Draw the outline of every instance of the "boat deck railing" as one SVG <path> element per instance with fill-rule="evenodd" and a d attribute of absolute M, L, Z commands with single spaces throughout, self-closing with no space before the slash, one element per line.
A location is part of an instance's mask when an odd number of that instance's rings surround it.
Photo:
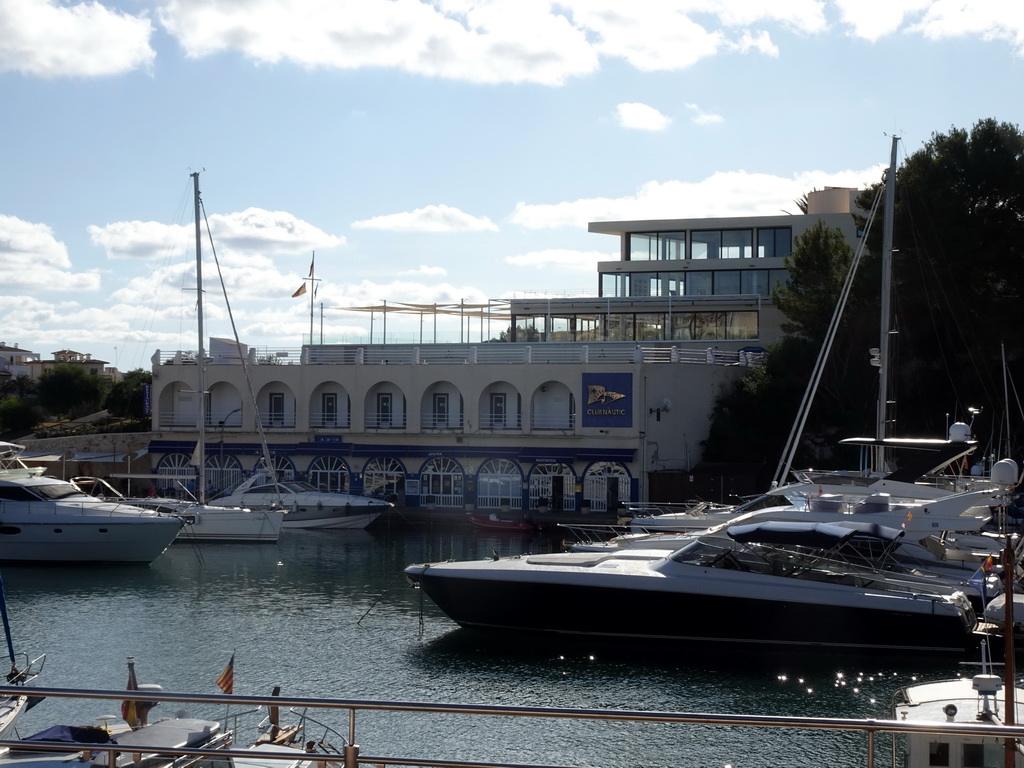
<path fill-rule="evenodd" d="M 705 725 L 729 728 L 756 728 L 861 732 L 864 736 L 864 765 L 871 768 L 876 764 L 876 740 L 880 734 L 940 734 L 948 736 L 987 736 L 1016 740 L 1024 740 L 1024 726 L 983 723 L 929 723 L 873 719 L 726 714 L 578 708 L 555 708 L 503 705 L 439 703 L 274 696 L 172 693 L 163 691 L 89 690 L 31 687 L 32 694 L 43 697 L 124 701 L 130 700 L 222 706 L 226 705 L 275 708 L 318 709 L 340 712 L 347 722 L 346 744 L 339 746 L 339 755 L 308 751 L 308 763 L 316 768 L 357 768 L 361 766 L 422 766 L 444 768 L 542 768 L 540 763 L 526 764 L 481 760 L 453 760 L 420 755 L 378 755 L 359 744 L 359 724 L 369 713 L 378 712 L 520 718 L 548 718 L 578 721 L 616 721 L 620 723 L 651 723 Z M 132 744 L 130 748 L 116 744 L 30 743 L 17 740 L 0 740 L 0 748 L 74 752 L 86 750 L 106 754 L 111 765 L 119 752 L 216 758 L 253 758 L 253 753 L 238 745 L 248 742 L 237 732 L 235 745 L 224 749 L 173 748 Z M 260 759 L 296 762 L 296 752 L 267 748 L 259 753 Z M 25 687 L 0 686 L 0 696 L 25 695 Z M 546 768 L 574 768 L 570 766 L 550 766 Z"/>

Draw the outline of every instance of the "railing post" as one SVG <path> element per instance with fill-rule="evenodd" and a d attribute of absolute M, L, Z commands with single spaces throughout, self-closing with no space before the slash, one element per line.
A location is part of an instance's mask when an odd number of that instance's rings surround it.
<path fill-rule="evenodd" d="M 345 768 L 358 768 L 359 762 L 358 764 L 359 746 L 356 744 L 350 744 L 343 747 L 344 764 Z"/>

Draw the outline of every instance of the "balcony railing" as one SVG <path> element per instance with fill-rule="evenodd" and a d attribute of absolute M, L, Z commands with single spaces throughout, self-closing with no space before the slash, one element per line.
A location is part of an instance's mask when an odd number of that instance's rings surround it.
<path fill-rule="evenodd" d="M 461 430 L 464 425 L 462 414 L 435 414 L 429 413 L 421 415 L 420 424 L 421 429 L 430 430 Z"/>
<path fill-rule="evenodd" d="M 647 363 L 718 365 L 762 365 L 765 352 L 756 346 L 741 351 L 721 350 L 714 347 L 718 340 L 674 343 L 666 341 L 622 342 L 566 342 L 526 343 L 352 345 L 344 344 L 307 345 L 301 348 L 252 350 L 246 361 L 248 365 L 334 365 L 551 364 L 614 364 Z M 195 365 L 196 351 L 163 351 L 157 350 L 158 365 Z M 239 365 L 241 361 L 230 356 L 209 358 L 208 366 Z"/>
<path fill-rule="evenodd" d="M 369 412 L 365 415 L 364 426 L 368 429 L 404 429 L 406 425 L 406 417 L 404 413 L 393 413 Z"/>

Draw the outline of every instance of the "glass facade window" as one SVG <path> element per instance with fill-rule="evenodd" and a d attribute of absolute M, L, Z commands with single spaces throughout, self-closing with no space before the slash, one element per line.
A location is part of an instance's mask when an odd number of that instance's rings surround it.
<path fill-rule="evenodd" d="M 639 314 L 635 316 L 636 340 L 660 340 L 664 339 L 664 327 L 665 315 L 661 313 L 652 313 L 650 314 Z"/>
<path fill-rule="evenodd" d="M 770 272 L 767 270 L 752 270 L 741 271 L 740 293 L 757 295 L 766 297 L 770 295 Z"/>
<path fill-rule="evenodd" d="M 634 340 L 634 316 L 631 314 L 613 314 L 605 316 L 606 330 L 605 340 L 610 341 L 630 341 Z"/>
<path fill-rule="evenodd" d="M 713 295 L 713 272 L 707 271 L 689 273 L 687 278 L 685 295 L 690 296 L 708 296 Z"/>
<path fill-rule="evenodd" d="M 635 233 L 629 235 L 629 261 L 641 261 L 654 260 L 658 259 L 658 240 L 657 235 L 651 234 Z"/>
<path fill-rule="evenodd" d="M 741 281 L 741 271 L 737 270 L 714 272 L 714 295 L 734 295 L 740 293 Z"/>
<path fill-rule="evenodd" d="M 792 253 L 792 230 L 788 226 L 787 227 L 757 229 L 757 257 L 762 258 L 784 258 Z"/>
<path fill-rule="evenodd" d="M 630 282 L 630 291 L 629 296 L 638 297 L 643 297 L 657 295 L 657 284 L 652 286 L 652 282 L 656 283 L 657 276 L 656 273 L 646 273 L 638 274 L 634 273 Z"/>
<path fill-rule="evenodd" d="M 630 295 L 630 276 L 627 274 L 610 274 L 606 273 L 601 276 L 600 296 L 605 297 L 625 297 Z"/>
<path fill-rule="evenodd" d="M 693 231 L 691 237 L 691 259 L 718 259 L 721 246 L 721 237 L 722 233 L 719 231 Z"/>
<path fill-rule="evenodd" d="M 666 260 L 681 260 L 686 258 L 686 232 L 667 232 L 658 234 L 661 240 L 661 250 L 662 258 Z"/>
<path fill-rule="evenodd" d="M 553 316 L 549 318 L 547 341 L 572 341 L 570 326 L 570 317 Z"/>
<path fill-rule="evenodd" d="M 753 234 L 751 230 L 726 230 L 721 233 L 721 247 L 720 258 L 727 259 L 752 258 L 752 240 Z"/>
<path fill-rule="evenodd" d="M 738 339 L 754 339 L 758 338 L 758 313 L 755 311 L 735 311 L 726 313 L 726 338 L 735 340 Z"/>

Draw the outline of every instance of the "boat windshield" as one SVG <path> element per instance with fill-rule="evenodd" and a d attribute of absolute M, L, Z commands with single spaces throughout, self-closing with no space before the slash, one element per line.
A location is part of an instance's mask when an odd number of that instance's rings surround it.
<path fill-rule="evenodd" d="M 82 497 L 92 498 L 70 483 L 62 482 L 31 486 L 31 490 L 42 498 L 48 500 L 60 500 L 69 498 Z"/>
<path fill-rule="evenodd" d="M 318 489 L 309 483 L 301 481 L 288 481 L 290 482 L 280 483 L 281 487 L 293 493 L 311 492 L 318 492 Z"/>

